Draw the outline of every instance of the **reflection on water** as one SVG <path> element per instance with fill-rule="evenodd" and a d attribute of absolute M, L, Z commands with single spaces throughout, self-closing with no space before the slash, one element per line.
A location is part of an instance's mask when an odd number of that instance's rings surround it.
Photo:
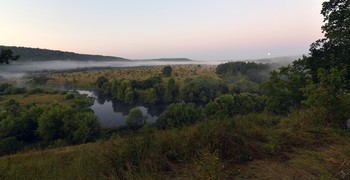
<path fill-rule="evenodd" d="M 97 117 L 100 122 L 102 128 L 108 128 L 116 126 L 122 126 L 126 124 L 126 119 L 129 112 L 132 108 L 137 107 L 142 111 L 143 115 L 147 117 L 147 121 L 153 123 L 157 120 L 158 116 L 166 109 L 166 104 L 149 105 L 143 104 L 133 104 L 131 105 L 109 99 L 100 94 L 94 92 L 78 90 L 79 94 L 86 94 L 90 97 L 94 97 L 94 104 L 90 107 L 94 112 L 95 116 Z"/>

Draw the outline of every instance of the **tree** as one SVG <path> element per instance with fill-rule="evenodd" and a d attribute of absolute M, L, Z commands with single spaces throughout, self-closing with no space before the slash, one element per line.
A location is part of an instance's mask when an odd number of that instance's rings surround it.
<path fill-rule="evenodd" d="M 203 113 L 201 108 L 196 108 L 195 104 L 191 103 L 187 104 L 188 103 L 176 103 L 168 106 L 166 111 L 162 113 L 156 122 L 156 126 L 160 129 L 176 128 L 181 127 L 187 125 L 193 124 L 203 118 Z"/>
<path fill-rule="evenodd" d="M 118 86 L 116 96 L 117 94 L 117 99 L 131 104 L 132 103 L 134 102 L 135 98 L 135 94 L 133 89 L 132 86 L 131 82 L 128 80 L 123 80 L 120 82 L 118 82 Z"/>
<path fill-rule="evenodd" d="M 205 111 L 207 116 L 215 116 L 221 118 L 230 117 L 238 114 L 243 115 L 248 114 L 254 112 L 260 112 L 264 110 L 265 106 L 265 101 L 263 97 L 256 94 L 246 93 L 241 93 L 239 94 L 235 94 L 233 95 L 229 94 L 225 94 L 220 96 L 213 101 L 212 101 L 205 106 Z"/>
<path fill-rule="evenodd" d="M 205 107 L 205 111 L 207 116 L 212 116 L 214 115 L 220 118 L 228 117 L 233 115 L 234 109 L 234 96 L 230 94 L 226 94 L 220 96 L 213 101 L 209 102 Z"/>
<path fill-rule="evenodd" d="M 349 104 L 347 100 L 349 96 L 350 84 L 350 0 L 330 0 L 323 3 L 321 14 L 323 15 L 325 24 L 322 27 L 323 33 L 325 34 L 325 38 L 319 40 L 312 44 L 310 50 L 312 56 L 305 61 L 305 67 L 310 73 L 312 81 L 304 88 L 305 96 L 308 98 L 303 102 L 307 105 L 312 106 L 320 106 L 325 108 L 329 112 L 330 118 L 336 121 L 346 118 Z"/>
<path fill-rule="evenodd" d="M 137 129 L 141 127 L 145 124 L 145 119 L 146 119 L 143 115 L 141 110 L 138 108 L 134 108 L 130 110 L 126 121 L 127 126 L 133 129 Z"/>
<path fill-rule="evenodd" d="M 96 81 L 95 83 L 97 87 L 101 89 L 107 82 L 108 84 L 108 79 L 104 76 L 100 76 Z"/>
<path fill-rule="evenodd" d="M 324 21 L 325 23 L 322 27 L 323 32 L 325 32 L 325 37 L 329 40 L 334 42 L 331 43 L 336 43 L 336 45 L 344 45 L 348 47 L 349 47 L 350 39 L 350 1 L 348 0 L 331 0 L 323 3 L 323 7 L 321 13 L 324 17 Z"/>
<path fill-rule="evenodd" d="M 134 90 L 130 89 L 131 90 L 127 90 L 125 96 L 124 102 L 128 104 L 133 104 L 136 100 L 136 94 Z"/>
<path fill-rule="evenodd" d="M 308 75 L 304 67 L 300 62 L 305 60 L 308 57 L 304 57 L 303 59 L 293 62 L 293 64 L 286 67 L 282 67 L 278 70 L 271 73 L 270 79 L 262 84 L 262 88 L 264 89 L 267 96 L 268 96 L 267 101 L 267 110 L 279 114 L 283 114 L 288 112 L 290 108 L 294 107 L 299 107 L 301 102 L 305 99 L 304 94 L 302 90 L 307 84 Z"/>
<path fill-rule="evenodd" d="M 227 91 L 227 88 L 221 79 L 219 78 L 214 77 L 210 76 L 197 76 L 199 77 L 185 79 L 184 84 L 180 90 L 181 94 L 181 98 L 186 102 L 207 102 L 216 97 L 217 97 Z"/>
<path fill-rule="evenodd" d="M 64 139 L 64 120 L 65 116 L 68 116 L 73 115 L 68 113 L 68 109 L 58 105 L 58 103 L 47 108 L 41 115 L 38 120 L 38 133 L 43 140 L 47 142 L 59 139 Z"/>
<path fill-rule="evenodd" d="M 162 71 L 163 76 L 166 77 L 170 77 L 172 74 L 172 67 L 170 66 L 165 66 Z"/>
<path fill-rule="evenodd" d="M 269 73 L 271 70 L 270 65 L 266 64 L 260 64 L 253 62 L 241 62 L 237 61 L 239 62 L 230 62 L 218 65 L 216 69 L 216 74 L 220 75 L 226 78 L 230 77 L 231 78 L 238 75 L 242 75 L 246 76 L 249 80 L 256 83 L 260 83 L 268 79 L 269 77 Z"/>
<path fill-rule="evenodd" d="M 243 115 L 248 114 L 254 112 L 260 112 L 264 110 L 265 106 L 265 100 L 263 96 L 260 96 L 256 94 L 248 93 L 241 93 L 239 94 L 235 94 L 234 97 L 234 101 L 233 110 L 234 114 L 239 114 Z"/>
<path fill-rule="evenodd" d="M 9 49 L 1 49 L 0 60 L 0 64 L 3 63 L 9 64 L 9 61 L 12 60 L 18 60 L 20 56 L 18 55 L 14 56 L 16 55 L 13 55 L 13 52 Z"/>
<path fill-rule="evenodd" d="M 345 67 L 347 71 L 343 83 L 346 84 L 346 88 L 349 89 L 350 87 L 350 33 L 350 0 L 331 0 L 323 3 L 323 7 L 321 13 L 324 17 L 325 24 L 321 27 L 326 37 L 313 43 L 310 48 L 311 56 L 304 61 L 306 68 L 310 70 L 310 72 L 312 79 L 315 83 L 321 82 L 318 75 L 318 69 L 321 68 L 329 72 L 333 68 L 342 69 Z"/>
<path fill-rule="evenodd" d="M 172 102 L 177 98 L 178 94 L 179 88 L 174 79 L 175 78 L 170 78 L 168 81 L 165 92 L 165 100 L 168 102 Z"/>
<path fill-rule="evenodd" d="M 64 123 L 65 132 L 66 136 L 65 139 L 69 142 L 73 144 L 90 142 L 93 141 L 99 137 L 100 133 L 100 125 L 97 120 L 93 113 L 89 112 L 90 113 L 85 113 L 77 112 L 70 118 L 65 120 Z"/>
<path fill-rule="evenodd" d="M 319 69 L 318 75 L 321 82 L 317 83 L 312 82 L 306 86 L 303 90 L 307 98 L 303 103 L 308 106 L 312 106 L 321 107 L 327 109 L 328 115 L 328 121 L 336 121 L 340 119 L 348 118 L 349 114 L 349 108 L 350 102 L 349 95 L 349 91 L 344 89 L 345 84 L 343 84 L 346 72 L 345 68 L 341 70 L 333 68 L 329 72 L 323 69 Z"/>
<path fill-rule="evenodd" d="M 321 13 L 324 17 L 325 24 L 321 27 L 326 37 L 317 41 L 310 45 L 310 56 L 306 57 L 294 62 L 291 66 L 279 68 L 280 70 L 272 73 L 270 80 L 263 85 L 268 96 L 267 104 L 267 108 L 275 112 L 280 113 L 288 112 L 289 107 L 299 107 L 302 103 L 308 106 L 313 106 L 322 107 L 328 111 L 328 114 L 334 114 L 333 119 L 338 120 L 344 118 L 345 112 L 350 111 L 343 108 L 348 106 L 348 102 L 343 100 L 349 98 L 350 82 L 350 0 L 330 0 L 323 3 L 323 7 Z M 336 115 L 341 113 L 343 117 Z"/>
<path fill-rule="evenodd" d="M 98 136 L 100 131 L 100 127 L 98 122 L 96 118 L 92 112 L 82 112 L 75 110 L 72 108 L 64 107 L 58 104 L 54 104 L 44 109 L 44 110 L 38 119 L 38 126 L 37 131 L 40 137 L 47 143 L 51 143 L 52 141 L 63 140 L 71 144 L 84 143 L 88 141 L 94 141 Z"/>
<path fill-rule="evenodd" d="M 158 102 L 159 100 L 157 93 L 156 95 L 156 90 L 153 88 L 149 88 L 151 89 L 147 89 L 146 95 L 145 98 L 145 102 L 147 103 L 154 104 Z"/>

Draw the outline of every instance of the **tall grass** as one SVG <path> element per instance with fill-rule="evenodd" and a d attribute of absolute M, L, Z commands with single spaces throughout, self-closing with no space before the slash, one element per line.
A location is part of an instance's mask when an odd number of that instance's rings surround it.
<path fill-rule="evenodd" d="M 293 112 L 290 116 L 277 116 L 267 113 L 253 114 L 226 119 L 209 119 L 188 127 L 159 131 L 148 125 L 141 129 L 136 134 L 122 137 L 117 136 L 113 139 L 84 145 L 19 154 L 0 158 L 0 179 L 96 179 L 100 178 L 113 179 L 166 179 L 170 178 L 191 179 L 218 179 L 247 178 L 318 179 L 323 178 L 328 179 L 339 178 L 342 172 L 347 173 L 350 169 L 349 137 L 340 135 L 332 128 L 325 127 L 323 123 L 324 118 L 322 109 L 308 109 Z M 331 161 L 332 157 L 335 162 Z"/>

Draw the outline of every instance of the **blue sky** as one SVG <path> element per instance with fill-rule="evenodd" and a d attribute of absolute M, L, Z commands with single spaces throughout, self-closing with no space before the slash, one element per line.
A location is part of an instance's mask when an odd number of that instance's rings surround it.
<path fill-rule="evenodd" d="M 322 37 L 321 28 L 323 18 L 320 14 L 322 0 L 219 0 L 215 1 L 211 0 L 147 0 L 58 0 L 54 1 L 34 0 L 0 0 L 1 4 L 0 9 L 0 45 L 10 45 L 54 49 L 84 53 L 120 56 L 133 59 L 169 57 L 185 57 L 200 60 L 240 59 L 263 58 L 269 53 L 273 56 L 299 55 L 308 53 L 309 44 Z"/>

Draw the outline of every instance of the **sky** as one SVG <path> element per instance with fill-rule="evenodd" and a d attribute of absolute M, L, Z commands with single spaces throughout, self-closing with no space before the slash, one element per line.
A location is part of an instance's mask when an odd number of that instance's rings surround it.
<path fill-rule="evenodd" d="M 320 13 L 323 0 L 170 0 L 54 0 L 0 0 L 0 45 L 19 46 L 60 50 L 80 53 L 110 55 L 133 59 L 144 59 L 172 57 L 184 57 L 196 60 L 221 60 L 250 59 L 307 54 L 311 43 L 323 37 L 321 29 L 323 18 Z"/>

